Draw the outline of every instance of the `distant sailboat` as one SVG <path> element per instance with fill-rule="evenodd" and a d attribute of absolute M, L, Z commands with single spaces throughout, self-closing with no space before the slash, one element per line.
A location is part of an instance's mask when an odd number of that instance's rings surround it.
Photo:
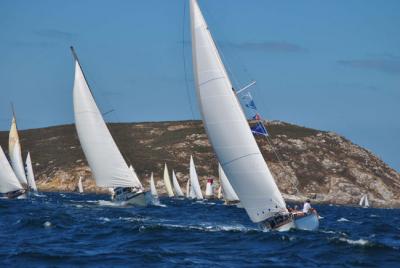
<path fill-rule="evenodd" d="M 83 187 L 82 181 L 82 177 L 80 175 L 78 183 L 78 189 L 79 193 L 83 193 L 84 192 Z"/>
<path fill-rule="evenodd" d="M 365 194 L 361 197 L 359 204 L 361 207 L 368 208 L 369 206 L 368 196 L 369 195 Z"/>
<path fill-rule="evenodd" d="M 183 197 L 184 195 L 182 191 L 178 181 L 176 177 L 176 175 L 173 169 L 172 176 L 173 180 L 173 184 L 175 192 L 178 197 Z"/>
<path fill-rule="evenodd" d="M 34 174 L 31 160 L 30 153 L 28 152 L 26 160 L 26 169 L 27 179 L 28 185 L 31 191 L 37 192 L 37 188 L 34 176 Z"/>
<path fill-rule="evenodd" d="M 219 186 L 217 196 L 218 199 L 222 199 L 223 198 L 222 193 L 222 186 Z"/>
<path fill-rule="evenodd" d="M 286 208 L 286 204 L 263 157 L 250 129 L 249 125 L 241 107 L 207 25 L 196 0 L 190 0 L 190 15 L 191 19 L 193 70 L 196 90 L 202 118 L 206 132 L 216 155 L 248 215 L 253 222 L 258 224 L 263 228 L 284 231 L 296 227 L 292 216 Z"/>
<path fill-rule="evenodd" d="M 190 182 L 190 177 L 187 181 L 186 186 L 186 198 L 190 198 L 190 189 L 191 191 Z"/>
<path fill-rule="evenodd" d="M 240 202 L 240 201 L 236 193 L 229 182 L 220 164 L 218 166 L 219 173 L 219 177 L 222 191 L 222 195 L 225 202 L 225 204 L 235 204 Z"/>
<path fill-rule="evenodd" d="M 166 162 L 165 164 L 164 169 L 164 174 L 163 179 L 164 177 L 164 182 L 168 196 L 170 197 L 174 197 L 175 196 L 173 191 L 169 174 Z"/>
<path fill-rule="evenodd" d="M 73 99 L 75 119 L 75 123 L 81 146 L 93 174 L 97 186 L 107 188 L 113 188 L 112 200 L 117 201 L 122 201 L 132 205 L 145 206 L 147 205 L 144 189 L 140 182 L 135 175 L 129 168 L 111 135 L 96 104 L 91 91 L 88 85 L 76 54 L 73 48 L 71 47 L 75 62 L 75 78 L 73 92 Z"/>
<path fill-rule="evenodd" d="M 213 199 L 214 197 L 214 189 L 213 180 L 214 179 L 211 178 L 207 179 L 207 181 L 205 194 L 205 198 L 208 199 Z"/>
<path fill-rule="evenodd" d="M 6 197 L 10 199 L 21 197 L 25 197 L 25 190 L 16 176 L 5 155 L 3 150 L 1 146 L 0 147 L 0 193 L 2 194 Z"/>
<path fill-rule="evenodd" d="M 9 154 L 11 162 L 11 165 L 13 169 L 15 174 L 23 187 L 27 186 L 27 179 L 25 173 L 24 167 L 24 163 L 22 159 L 21 148 L 17 127 L 15 113 L 13 108 L 13 116 L 10 130 L 9 135 Z"/>
<path fill-rule="evenodd" d="M 153 173 L 152 171 L 150 179 L 150 188 L 153 199 L 156 200 L 158 199 L 158 195 L 154 180 Z"/>
<path fill-rule="evenodd" d="M 200 187 L 198 178 L 194 163 L 193 158 L 191 155 L 190 160 L 190 173 L 191 191 L 193 192 L 190 197 L 195 196 L 196 199 L 203 199 L 203 197 L 202 192 Z"/>

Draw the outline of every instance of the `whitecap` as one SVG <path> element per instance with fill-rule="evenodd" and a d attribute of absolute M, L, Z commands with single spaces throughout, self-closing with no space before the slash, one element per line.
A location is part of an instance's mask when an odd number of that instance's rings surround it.
<path fill-rule="evenodd" d="M 109 218 L 105 217 L 100 217 L 99 220 L 106 222 L 110 222 L 111 220 Z"/>
<path fill-rule="evenodd" d="M 347 219 L 342 217 L 343 218 L 338 219 L 337 222 L 349 222 L 351 221 Z"/>
<path fill-rule="evenodd" d="M 52 225 L 50 221 L 47 221 L 43 223 L 43 226 L 46 228 L 52 227 L 50 226 Z"/>
<path fill-rule="evenodd" d="M 345 238 L 339 238 L 340 241 L 345 242 L 351 245 L 357 245 L 364 246 L 370 243 L 368 240 L 363 239 L 353 240 Z"/>

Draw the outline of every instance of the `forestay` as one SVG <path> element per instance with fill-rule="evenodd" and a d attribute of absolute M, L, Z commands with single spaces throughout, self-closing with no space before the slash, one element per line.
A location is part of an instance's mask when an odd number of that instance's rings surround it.
<path fill-rule="evenodd" d="M 109 131 L 96 104 L 83 73 L 80 65 L 76 57 L 75 64 L 75 78 L 73 92 L 73 99 L 75 119 L 75 123 L 78 135 L 81 145 L 83 151 L 94 176 L 97 186 L 113 188 L 118 187 L 134 187 L 141 188 L 141 184 L 139 184 L 130 170 Z"/>
<path fill-rule="evenodd" d="M 15 174 L 7 159 L 1 146 L 0 147 L 0 193 L 6 193 L 15 191 L 23 189 L 22 185 L 21 184 Z"/>
<path fill-rule="evenodd" d="M 253 222 L 260 222 L 281 212 L 287 212 L 285 203 L 250 130 L 248 123 L 234 92 L 231 84 L 207 25 L 195 0 L 191 0 L 190 10 L 191 20 L 193 66 L 197 96 L 203 121 L 208 137 L 219 160 L 232 186 Z"/>

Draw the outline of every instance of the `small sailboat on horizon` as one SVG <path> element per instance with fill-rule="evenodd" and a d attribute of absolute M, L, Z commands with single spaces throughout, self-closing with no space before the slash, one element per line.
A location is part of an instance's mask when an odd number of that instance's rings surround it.
<path fill-rule="evenodd" d="M 174 189 L 175 192 L 177 197 L 184 197 L 184 195 L 178 181 L 175 173 L 173 169 L 172 174 L 172 178 Z"/>
<path fill-rule="evenodd" d="M 364 208 L 368 208 L 370 206 L 369 203 L 368 196 L 367 194 L 363 194 L 363 195 L 360 200 L 359 205 L 360 206 Z"/>
<path fill-rule="evenodd" d="M 167 193 L 169 197 L 173 197 L 175 196 L 174 192 L 172 188 L 171 181 L 169 174 L 168 168 L 166 163 L 165 162 L 164 169 L 164 176 L 163 174 L 164 183 L 166 190 Z"/>
<path fill-rule="evenodd" d="M 227 205 L 234 205 L 239 203 L 240 202 L 239 198 L 229 182 L 228 178 L 226 177 L 225 173 L 222 168 L 220 164 L 218 164 L 218 168 L 219 174 L 221 193 L 224 200 L 224 203 Z"/>
<path fill-rule="evenodd" d="M 26 160 L 26 174 L 29 190 L 37 194 L 38 191 L 35 180 L 32 164 L 30 153 L 31 152 L 28 152 Z"/>
<path fill-rule="evenodd" d="M 206 187 L 205 196 L 206 199 L 213 199 L 214 197 L 214 187 L 213 180 L 214 179 L 211 178 L 207 179 Z"/>
<path fill-rule="evenodd" d="M 76 128 L 82 149 L 90 167 L 97 186 L 112 189 L 111 194 L 112 201 L 123 202 L 126 204 L 141 206 L 147 206 L 149 202 L 146 196 L 146 192 L 143 187 L 135 172 L 130 169 L 127 164 L 117 146 L 109 130 L 95 101 L 73 47 L 71 47 L 75 65 L 75 74 L 73 90 L 73 102 Z"/>
<path fill-rule="evenodd" d="M 159 198 L 158 195 L 154 180 L 153 172 L 152 171 L 150 178 L 150 188 L 151 194 L 153 198 L 154 201 L 157 202 Z"/>
<path fill-rule="evenodd" d="M 190 157 L 189 173 L 190 171 L 190 197 L 193 198 L 200 200 L 204 199 L 203 198 L 203 196 L 199 182 L 197 173 L 195 167 L 195 166 L 192 154 Z"/>
<path fill-rule="evenodd" d="M 82 194 L 84 192 L 83 187 L 82 180 L 82 176 L 80 176 L 78 182 L 78 192 Z"/>

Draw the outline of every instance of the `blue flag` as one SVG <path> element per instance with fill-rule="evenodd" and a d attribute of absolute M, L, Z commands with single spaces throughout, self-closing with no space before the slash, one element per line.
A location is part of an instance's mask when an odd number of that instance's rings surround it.
<path fill-rule="evenodd" d="M 268 136 L 268 133 L 264 125 L 262 124 L 264 123 L 258 122 L 255 126 L 251 127 L 251 129 L 252 133 L 257 135 Z"/>
<path fill-rule="evenodd" d="M 246 107 L 250 108 L 254 110 L 257 110 L 256 106 L 253 100 L 252 99 L 249 103 L 245 104 L 246 106 Z"/>

